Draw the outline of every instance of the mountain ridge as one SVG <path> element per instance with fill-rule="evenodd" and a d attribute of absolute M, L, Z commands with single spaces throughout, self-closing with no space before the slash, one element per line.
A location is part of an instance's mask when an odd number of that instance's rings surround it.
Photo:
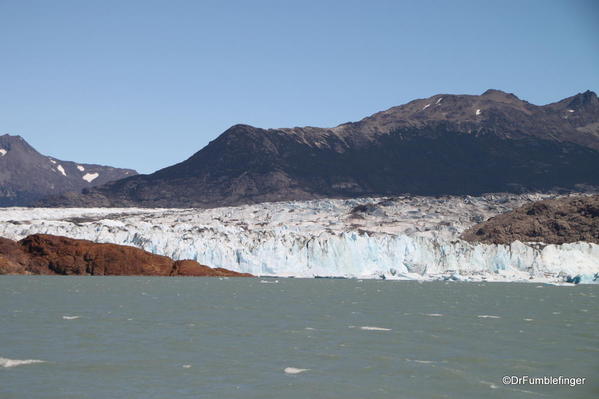
<path fill-rule="evenodd" d="M 64 192 L 84 189 L 128 176 L 138 174 L 133 170 L 100 165 L 61 160 L 57 158 L 41 154 L 20 136 L 5 134 L 0 136 L 0 206 L 24 206 L 31 205 L 49 195 L 58 195 Z"/>
<path fill-rule="evenodd" d="M 269 201 L 404 194 L 432 195 L 559 190 L 580 190 L 587 186 L 599 186 L 599 179 L 594 172 L 599 169 L 599 100 L 594 92 L 587 91 L 547 105 L 533 105 L 509 93 L 491 89 L 480 95 L 436 95 L 378 112 L 359 121 L 345 123 L 332 128 L 303 127 L 264 129 L 242 124 L 234 125 L 186 160 L 148 175 L 135 176 L 90 189 L 80 195 L 72 193 L 44 201 L 48 206 L 133 206 L 156 207 L 210 207 Z"/>

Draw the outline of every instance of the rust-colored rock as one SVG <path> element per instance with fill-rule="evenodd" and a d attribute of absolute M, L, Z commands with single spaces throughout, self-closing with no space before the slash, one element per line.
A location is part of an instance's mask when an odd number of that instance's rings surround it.
<path fill-rule="evenodd" d="M 71 239 L 67 237 L 39 234 L 29 236 L 18 242 L 0 237 L 0 274 L 96 275 L 133 275 L 156 276 L 213 276 L 250 277 L 251 275 L 220 268 L 214 269 L 192 260 L 186 260 L 174 261 L 166 256 L 156 255 L 134 247 L 113 244 L 97 243 L 86 240 Z"/>
<path fill-rule="evenodd" d="M 484 222 L 471 227 L 462 234 L 462 238 L 467 241 L 500 244 L 508 244 L 517 240 L 523 242 L 542 242 L 548 244 L 559 244 L 582 241 L 599 244 L 599 195 L 592 196 L 570 197 L 539 201 L 525 205 L 510 212 L 496 216 Z"/>
<path fill-rule="evenodd" d="M 26 263 L 29 258 L 15 241 L 0 237 L 0 274 L 19 274 L 24 273 L 22 265 Z"/>

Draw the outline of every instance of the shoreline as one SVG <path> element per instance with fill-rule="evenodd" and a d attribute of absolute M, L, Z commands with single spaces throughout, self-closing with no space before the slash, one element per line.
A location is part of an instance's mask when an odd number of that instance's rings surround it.
<path fill-rule="evenodd" d="M 4 277 L 23 277 L 78 278 L 146 278 L 157 279 L 161 278 L 172 279 L 188 278 L 199 279 L 206 278 L 216 280 L 243 279 L 258 280 L 262 283 L 274 284 L 280 282 L 277 280 L 338 280 L 363 282 L 364 281 L 395 282 L 430 283 L 458 283 L 475 284 L 498 283 L 539 284 L 550 286 L 556 286 L 573 287 L 579 285 L 595 285 L 599 284 L 599 276 L 586 276 L 578 282 L 565 281 L 567 279 L 540 279 L 536 278 L 530 279 L 489 279 L 483 278 L 479 279 L 469 278 L 455 279 L 443 277 L 427 277 L 418 279 L 414 278 L 397 277 L 391 278 L 382 278 L 374 276 L 351 277 L 335 276 L 316 276 L 312 277 L 300 276 L 291 276 L 267 275 L 247 277 L 233 276 L 222 277 L 218 276 L 171 276 L 149 275 L 69 275 L 47 274 L 13 273 L 8 273 L 4 274 L 0 274 L 0 279 Z M 595 281 L 591 280 L 595 277 Z"/>

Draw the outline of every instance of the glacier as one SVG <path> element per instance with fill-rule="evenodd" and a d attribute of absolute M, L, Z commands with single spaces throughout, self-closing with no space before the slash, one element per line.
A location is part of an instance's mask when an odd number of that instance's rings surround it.
<path fill-rule="evenodd" d="M 550 197 L 542 194 L 513 195 L 508 193 L 478 196 L 363 198 L 347 200 L 333 199 L 268 203 L 208 209 L 80 208 L 0 208 L 0 235 L 17 240 L 34 233 L 53 234 L 94 241 L 130 245 L 175 259 L 192 259 L 212 267 L 222 267 L 259 276 L 372 278 L 432 280 L 563 282 L 568 280 L 585 283 L 599 282 L 599 245 L 583 242 L 555 245 L 515 242 L 510 245 L 469 243 L 459 238 L 461 232 L 474 224 L 528 202 Z"/>

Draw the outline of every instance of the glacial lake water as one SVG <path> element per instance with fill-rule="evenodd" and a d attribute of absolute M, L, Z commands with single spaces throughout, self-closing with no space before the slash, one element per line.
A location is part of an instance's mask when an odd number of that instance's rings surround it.
<path fill-rule="evenodd" d="M 599 286 L 555 287 L 541 284 L 378 281 L 307 279 L 262 279 L 4 276 L 0 278 L 0 398 L 247 398 L 428 398 L 599 398 Z M 584 386 L 503 385 L 503 375 L 587 377 Z M 44 362 L 19 362 L 36 359 Z"/>

